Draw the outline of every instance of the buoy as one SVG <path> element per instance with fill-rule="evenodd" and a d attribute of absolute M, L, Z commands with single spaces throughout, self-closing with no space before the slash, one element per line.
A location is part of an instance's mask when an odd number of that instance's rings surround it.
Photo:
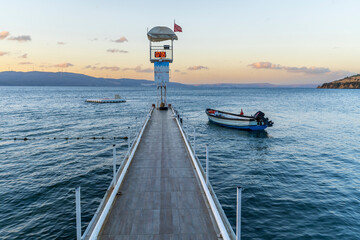
<path fill-rule="evenodd" d="M 242 108 L 240 114 L 241 116 L 244 115 Z"/>

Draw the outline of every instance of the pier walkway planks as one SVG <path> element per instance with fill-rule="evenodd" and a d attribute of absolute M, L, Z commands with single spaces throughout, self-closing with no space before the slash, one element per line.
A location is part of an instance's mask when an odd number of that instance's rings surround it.
<path fill-rule="evenodd" d="M 218 239 L 219 232 L 195 172 L 176 122 L 170 110 L 166 111 L 154 110 L 129 168 L 125 179 L 120 189 L 103 228 L 98 239 L 138 239 L 172 239 L 176 240 L 189 239 Z"/>

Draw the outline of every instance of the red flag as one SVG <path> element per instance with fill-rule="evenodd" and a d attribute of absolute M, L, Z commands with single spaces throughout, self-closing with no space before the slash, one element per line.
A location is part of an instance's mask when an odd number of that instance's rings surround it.
<path fill-rule="evenodd" d="M 174 32 L 182 32 L 182 28 L 178 25 L 175 23 L 174 24 Z"/>

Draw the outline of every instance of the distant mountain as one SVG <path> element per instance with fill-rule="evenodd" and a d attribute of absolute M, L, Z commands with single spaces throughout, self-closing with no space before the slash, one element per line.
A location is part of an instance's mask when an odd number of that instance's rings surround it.
<path fill-rule="evenodd" d="M 319 88 L 328 88 L 347 89 L 360 89 L 360 74 L 357 74 L 346 78 L 334 81 L 329 83 L 325 83 L 320 86 L 316 87 Z"/>
<path fill-rule="evenodd" d="M 5 71 L 0 73 L 0 86 L 87 86 L 110 87 L 151 87 L 155 86 L 154 80 L 134 79 L 122 78 L 118 79 L 104 78 L 97 78 L 82 74 L 63 72 L 37 72 L 39 71 L 25 72 Z M 247 83 L 249 84 L 236 83 L 203 84 L 190 85 L 173 82 L 168 83 L 168 87 L 195 87 L 202 88 L 200 87 L 211 88 L 316 88 L 317 84 L 280 85 L 265 83 Z"/>
<path fill-rule="evenodd" d="M 154 81 L 123 78 L 119 79 L 103 78 L 97 78 L 89 76 L 82 74 L 63 72 L 40 72 L 36 71 L 28 72 L 24 72 L 6 71 L 4 72 L 0 72 L 0 86 L 110 86 L 133 87 L 141 87 L 155 86 Z M 189 86 L 184 84 L 172 82 L 168 86 L 183 87 L 187 87 Z"/>
<path fill-rule="evenodd" d="M 250 83 L 246 84 L 238 83 L 222 83 L 220 84 L 207 84 L 195 85 L 193 86 L 206 87 L 212 87 L 231 88 L 316 88 L 317 86 L 317 84 L 298 84 L 286 85 L 282 85 L 266 83 Z"/>

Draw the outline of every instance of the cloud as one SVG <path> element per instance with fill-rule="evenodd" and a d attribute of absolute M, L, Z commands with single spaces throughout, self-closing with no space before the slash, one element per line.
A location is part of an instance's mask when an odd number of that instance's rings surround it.
<path fill-rule="evenodd" d="M 119 71 L 120 69 L 120 68 L 115 66 L 107 67 L 108 66 L 104 66 L 99 68 L 100 70 L 104 70 Z"/>
<path fill-rule="evenodd" d="M 330 72 L 330 69 L 328 68 L 321 67 L 317 67 L 311 66 L 313 67 L 300 67 L 302 68 L 294 67 L 284 67 L 282 68 L 289 72 L 301 73 L 310 74 L 321 74 Z"/>
<path fill-rule="evenodd" d="M 21 42 L 31 41 L 31 37 L 28 35 L 20 35 L 22 36 L 14 37 L 9 37 L 8 40 L 11 40 Z"/>
<path fill-rule="evenodd" d="M 19 65 L 23 65 L 34 64 L 32 62 L 20 62 Z"/>
<path fill-rule="evenodd" d="M 88 65 L 84 67 L 84 69 L 99 70 L 103 70 L 118 71 L 122 70 L 123 71 L 133 71 L 141 73 L 153 73 L 153 68 L 142 68 L 141 65 L 137 66 L 133 68 L 125 68 L 121 69 L 120 67 L 114 66 L 94 66 L 99 64 L 97 64 L 93 65 Z"/>
<path fill-rule="evenodd" d="M 190 70 L 194 71 L 195 70 L 208 69 L 208 67 L 204 66 L 191 66 L 187 69 Z"/>
<path fill-rule="evenodd" d="M 18 58 L 27 58 L 27 54 L 28 56 L 28 54 L 27 53 L 22 55 Z"/>
<path fill-rule="evenodd" d="M 88 40 L 92 41 L 97 41 L 99 39 L 97 38 L 93 38 Z"/>
<path fill-rule="evenodd" d="M 137 72 L 148 73 L 153 73 L 153 68 L 146 68 L 144 69 L 140 66 L 142 65 L 139 65 L 133 68 L 124 68 L 123 71 L 127 71 L 129 70 Z"/>
<path fill-rule="evenodd" d="M 43 64 L 39 65 L 39 67 L 44 68 L 50 68 L 54 67 L 54 65 L 50 65 L 45 63 L 41 63 Z"/>
<path fill-rule="evenodd" d="M 116 49 L 107 49 L 107 52 L 114 53 L 128 53 L 128 51 Z"/>
<path fill-rule="evenodd" d="M 352 72 L 344 70 L 337 70 L 339 71 L 334 71 L 327 73 L 328 79 L 341 79 L 345 77 L 355 75 L 359 73 L 353 72 Z"/>
<path fill-rule="evenodd" d="M 73 64 L 69 63 L 59 63 L 61 64 L 52 65 L 55 67 L 66 68 L 74 66 Z"/>
<path fill-rule="evenodd" d="M 0 56 L 8 55 L 9 53 L 10 52 L 6 52 L 0 51 Z"/>
<path fill-rule="evenodd" d="M 119 43 L 127 42 L 128 41 L 126 37 L 123 36 L 119 38 L 120 39 L 114 40 L 114 42 Z"/>
<path fill-rule="evenodd" d="M 67 43 L 63 42 L 57 42 L 58 45 L 65 45 Z"/>
<path fill-rule="evenodd" d="M 108 67 L 110 66 L 95 67 L 97 66 L 88 65 L 84 67 L 84 69 L 99 70 L 104 70 L 119 71 L 120 69 L 120 67 L 112 66 Z M 97 65 L 99 64 L 94 64 Z"/>
<path fill-rule="evenodd" d="M 9 32 L 7 31 L 4 31 L 0 32 L 0 40 L 2 40 L 6 38 L 9 34 Z"/>
<path fill-rule="evenodd" d="M 97 68 L 97 67 L 90 65 L 88 65 L 83 68 L 85 69 L 89 69 L 96 70 Z"/>
<path fill-rule="evenodd" d="M 281 66 L 279 65 L 273 64 L 269 62 L 258 62 L 254 63 L 247 66 L 250 66 L 256 69 L 281 69 Z"/>
<path fill-rule="evenodd" d="M 182 70 L 176 69 L 175 68 L 174 73 L 179 73 L 183 75 L 187 73 L 185 72 L 180 71 Z"/>
<path fill-rule="evenodd" d="M 322 74 L 331 72 L 329 68 L 321 67 L 313 67 L 315 66 L 309 67 L 296 67 L 282 66 L 278 64 L 273 64 L 270 62 L 257 62 L 247 65 L 255 69 L 269 69 L 284 70 L 288 72 L 296 73 L 313 74 Z"/>
<path fill-rule="evenodd" d="M 136 67 L 133 69 L 137 72 L 152 73 L 153 72 L 153 68 L 148 68 L 142 69 L 142 68 L 140 65 Z"/>

